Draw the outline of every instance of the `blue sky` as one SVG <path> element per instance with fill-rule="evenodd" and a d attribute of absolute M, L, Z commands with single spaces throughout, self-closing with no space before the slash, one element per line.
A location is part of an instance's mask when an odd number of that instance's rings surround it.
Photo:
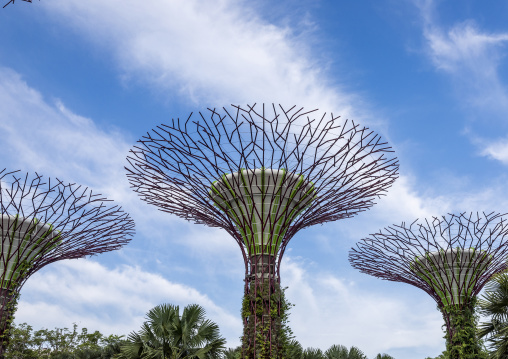
<path fill-rule="evenodd" d="M 503 1 L 309 1 L 219 1 L 43 0 L 30 4 L 18 0 L 0 11 L 0 143 L 3 150 L 0 167 L 44 174 L 88 186 L 121 204 L 136 221 L 136 237 L 123 250 L 90 258 L 52 264 L 31 277 L 23 289 L 17 320 L 37 327 L 69 327 L 73 323 L 106 333 L 126 334 L 139 328 L 148 309 L 163 302 L 185 305 L 196 302 L 204 306 L 232 347 L 238 345 L 242 327 L 239 315 L 244 271 L 240 250 L 225 231 L 186 222 L 141 202 L 129 188 L 123 168 L 128 151 L 145 132 L 171 119 L 214 106 L 267 102 L 318 108 L 369 126 L 390 142 L 400 160 L 400 178 L 375 207 L 357 217 L 302 230 L 291 241 L 282 266 L 282 283 L 292 304 L 291 325 L 302 346 L 326 349 L 333 344 L 356 345 L 370 357 L 382 352 L 409 359 L 438 355 L 444 348 L 441 317 L 429 295 L 405 284 L 382 281 L 357 272 L 347 262 L 348 249 L 363 237 L 393 223 L 459 211 L 507 211 L 508 197 L 505 190 L 508 160 L 508 47 L 508 4 Z"/>

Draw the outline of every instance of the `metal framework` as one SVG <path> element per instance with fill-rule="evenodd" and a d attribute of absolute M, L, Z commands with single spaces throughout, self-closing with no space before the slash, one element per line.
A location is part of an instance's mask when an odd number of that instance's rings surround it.
<path fill-rule="evenodd" d="M 232 105 L 232 108 L 208 109 L 207 113 L 191 114 L 186 120 L 175 119 L 147 133 L 129 153 L 127 175 L 133 188 L 143 200 L 158 207 L 162 211 L 174 214 L 189 221 L 225 229 L 239 244 L 245 263 L 245 296 L 243 310 L 244 330 L 243 357 L 275 357 L 278 348 L 276 332 L 280 330 L 280 263 L 287 245 L 292 237 L 301 229 L 317 224 L 351 217 L 371 207 L 375 199 L 386 191 L 397 177 L 398 164 L 396 158 L 390 156 L 391 148 L 369 129 L 330 114 L 306 111 L 302 108 L 258 105 L 243 107 Z"/>
<path fill-rule="evenodd" d="M 4 169 L 0 173 L 0 229 L 2 237 L 0 260 L 0 358 L 3 358 L 9 339 L 9 331 L 20 290 L 28 278 L 39 269 L 53 262 L 65 259 L 80 258 L 118 249 L 129 242 L 134 232 L 134 221 L 116 205 L 107 205 L 108 200 L 86 188 L 75 184 L 67 184 L 58 179 L 44 179 L 40 174 L 17 176 L 17 171 L 9 172 Z"/>
<path fill-rule="evenodd" d="M 360 241 L 350 252 L 349 259 L 352 266 L 362 272 L 385 280 L 408 283 L 425 291 L 436 301 L 445 321 L 447 333 L 447 346 L 458 339 L 454 339 L 458 329 L 454 325 L 454 317 L 466 311 L 474 313 L 474 304 L 477 295 L 492 276 L 507 269 L 508 241 L 508 223 L 505 215 L 494 213 L 475 213 L 471 212 L 430 218 L 420 222 L 416 221 L 410 224 L 393 225 Z"/>
<path fill-rule="evenodd" d="M 15 1 L 16 0 L 10 0 L 2 7 L 4 8 L 8 5 L 12 3 L 13 5 Z M 31 0 L 21 0 L 23 1 L 31 3 L 33 1 Z"/>

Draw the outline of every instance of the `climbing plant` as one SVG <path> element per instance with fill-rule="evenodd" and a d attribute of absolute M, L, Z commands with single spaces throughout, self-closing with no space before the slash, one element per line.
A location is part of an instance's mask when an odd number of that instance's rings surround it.
<path fill-rule="evenodd" d="M 289 302 L 285 296 L 285 291 L 287 287 L 281 289 L 279 283 L 271 284 L 268 281 L 259 285 L 255 291 L 255 284 L 251 283 L 251 290 L 243 297 L 241 317 L 249 324 L 244 327 L 244 334 L 241 339 L 243 348 L 242 358 L 252 358 L 255 352 L 257 358 L 268 359 L 283 359 L 290 358 L 289 353 L 292 348 L 291 344 L 294 338 L 294 334 L 289 326 L 289 318 L 290 310 L 294 305 Z M 256 340 L 253 345 L 248 343 L 251 331 L 256 331 Z M 271 337 L 277 339 L 271 343 L 272 347 L 270 351 L 270 341 L 265 339 Z M 262 328 L 254 328 L 254 323 Z M 271 308 L 265 314 L 265 308 Z M 270 300 L 269 306 L 264 302 Z"/>
<path fill-rule="evenodd" d="M 489 357 L 483 346 L 483 341 L 478 338 L 477 329 L 478 317 L 475 313 L 475 308 L 477 299 L 474 297 L 466 304 L 461 306 L 455 305 L 444 306 L 442 309 L 443 316 L 448 325 L 448 329 L 444 337 L 446 340 L 446 349 L 443 353 L 444 359 L 485 359 Z"/>

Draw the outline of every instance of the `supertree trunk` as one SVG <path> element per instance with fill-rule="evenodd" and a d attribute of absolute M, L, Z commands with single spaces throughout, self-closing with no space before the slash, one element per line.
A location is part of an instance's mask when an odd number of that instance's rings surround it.
<path fill-rule="evenodd" d="M 280 340 L 281 324 L 281 304 L 282 294 L 279 281 L 279 277 L 276 273 L 276 260 L 275 256 L 269 255 L 256 255 L 251 257 L 250 262 L 250 272 L 245 281 L 245 286 L 244 301 L 242 307 L 242 318 L 244 322 L 244 331 L 242 341 L 242 357 L 248 359 L 254 359 L 283 358 Z"/>
<path fill-rule="evenodd" d="M 0 289 L 0 359 L 3 359 L 10 341 L 10 336 L 15 313 L 17 306 L 17 301 L 19 294 L 11 290 L 5 289 Z"/>
<path fill-rule="evenodd" d="M 469 301 L 461 306 L 451 305 L 440 308 L 446 325 L 446 357 L 450 359 L 478 358 L 482 358 L 482 349 L 479 342 L 476 329 L 477 325 L 475 315 L 475 309 L 476 297 L 472 297 Z"/>

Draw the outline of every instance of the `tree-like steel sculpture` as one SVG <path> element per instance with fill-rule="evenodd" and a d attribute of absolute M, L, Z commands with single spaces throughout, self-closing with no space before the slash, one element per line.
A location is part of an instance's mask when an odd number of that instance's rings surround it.
<path fill-rule="evenodd" d="M 73 184 L 66 184 L 60 180 L 43 179 L 39 174 L 19 176 L 14 172 L 9 172 L 4 169 L 0 173 L 0 227 L 2 238 L 2 245 L 0 257 L 0 358 L 3 358 L 9 341 L 9 333 L 20 290 L 27 279 L 38 270 L 50 263 L 65 259 L 80 258 L 118 249 L 129 241 L 134 232 L 134 223 L 127 213 L 123 212 L 119 206 L 106 205 L 107 200 L 87 188 Z"/>
<path fill-rule="evenodd" d="M 368 129 L 325 113 L 316 118 L 317 110 L 307 111 L 293 107 L 285 110 L 282 106 L 253 106 L 212 109 L 183 120 L 177 119 L 162 125 L 147 134 L 131 151 L 127 176 L 132 186 L 142 199 L 164 211 L 194 222 L 225 229 L 239 244 L 245 263 L 245 295 L 242 310 L 244 325 L 243 356 L 250 358 L 281 357 L 281 321 L 280 262 L 289 241 L 299 230 L 309 226 L 350 217 L 371 207 L 376 197 L 384 193 L 397 177 L 397 158 L 386 157 L 391 150 L 378 136 Z"/>
<path fill-rule="evenodd" d="M 435 301 L 445 320 L 447 345 L 447 358 L 480 358 L 482 354 L 480 345 L 476 336 L 474 310 L 477 295 L 492 276 L 507 269 L 508 239 L 508 223 L 505 215 L 497 214 L 462 213 L 458 215 L 450 214 L 446 216 L 436 217 L 420 222 L 416 221 L 410 224 L 393 225 L 360 241 L 350 252 L 349 260 L 353 267 L 365 273 L 387 280 L 407 283 L 426 291 Z"/>

